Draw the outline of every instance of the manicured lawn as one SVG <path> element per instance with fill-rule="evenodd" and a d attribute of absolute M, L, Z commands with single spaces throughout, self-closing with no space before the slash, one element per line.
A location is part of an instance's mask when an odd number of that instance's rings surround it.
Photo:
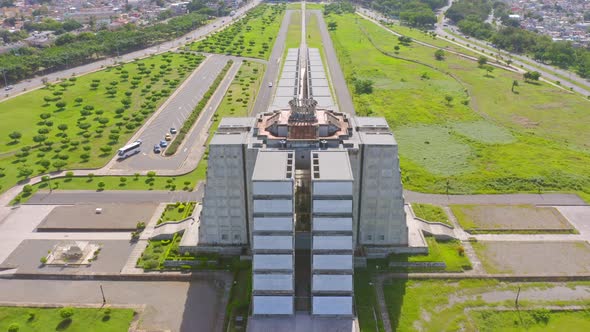
<path fill-rule="evenodd" d="M 285 5 L 259 5 L 254 9 L 249 11 L 242 19 L 219 32 L 209 36 L 203 40 L 191 44 L 190 49 L 202 52 L 216 53 L 268 59 L 282 21 L 284 15 Z"/>
<path fill-rule="evenodd" d="M 0 132 L 4 134 L 0 138 L 0 192 L 6 190 L 22 179 L 58 169 L 99 168 L 113 157 L 117 149 L 124 145 L 132 135 L 157 109 L 203 59 L 203 57 L 191 54 L 167 53 L 82 76 L 69 78 L 58 84 L 51 84 L 44 88 L 4 101 L 0 103 L 0 116 L 4 119 L 0 124 Z M 18 139 L 9 138 L 9 134 L 16 131 L 22 136 Z"/>
<path fill-rule="evenodd" d="M 329 20 L 337 21 L 338 27 L 331 34 L 340 62 L 352 91 L 357 114 L 385 117 L 393 130 L 399 145 L 401 169 L 405 188 L 418 191 L 444 193 L 448 188 L 451 193 L 481 193 L 550 191 L 585 192 L 585 197 L 590 191 L 590 132 L 585 128 L 590 119 L 590 102 L 580 97 L 544 83 L 532 84 L 523 82 L 521 75 L 496 68 L 489 76 L 473 62 L 448 53 L 444 61 L 436 61 L 433 49 L 412 43 L 405 45 L 400 44 L 397 38 L 374 24 L 351 14 L 330 16 Z M 370 94 L 356 94 L 352 82 L 353 78 L 373 80 L 375 90 Z M 510 87 L 515 79 L 520 83 L 513 94 Z"/>
<path fill-rule="evenodd" d="M 300 46 L 301 38 L 301 22 L 302 16 L 300 10 L 296 10 L 291 14 L 290 21 L 288 27 L 287 34 L 285 42 L 285 50 L 284 55 L 286 56 L 287 52 L 289 48 L 297 48 Z"/>
<path fill-rule="evenodd" d="M 86 332 L 118 332 L 127 331 L 135 313 L 133 309 L 122 309 L 110 308 L 110 314 L 106 317 L 105 312 L 106 308 L 73 308 L 74 313 L 70 321 L 62 319 L 59 312 L 60 308 L 38 308 L 16 307 L 0 307 L 0 331 L 8 331 L 10 324 L 18 324 L 19 327 L 18 332 L 44 332 L 49 331 Z"/>
<path fill-rule="evenodd" d="M 518 311 L 500 311 L 484 310 L 470 311 L 468 315 L 472 318 L 474 327 L 480 331 L 524 331 L 553 331 L 557 332 L 564 331 L 590 331 L 590 311 L 585 310 L 577 311 L 552 311 L 541 309 L 516 312 Z"/>
<path fill-rule="evenodd" d="M 196 202 L 187 202 L 185 203 L 179 202 L 176 204 L 169 204 L 167 205 L 158 222 L 158 224 L 169 221 L 179 221 L 185 219 L 191 215 L 196 205 Z"/>
<path fill-rule="evenodd" d="M 501 282 L 497 280 L 421 280 L 391 279 L 384 285 L 384 293 L 393 331 L 456 331 L 460 330 L 469 331 L 513 331 L 506 324 L 514 324 L 514 320 L 507 318 L 505 323 L 491 324 L 479 324 L 478 319 L 473 316 L 477 311 L 472 311 L 468 314 L 468 309 L 485 309 L 492 313 L 488 317 L 493 320 L 493 315 L 503 315 L 489 308 L 497 306 L 503 306 L 509 308 L 514 308 L 514 299 L 519 286 L 524 290 L 532 290 L 536 292 L 551 291 L 552 288 L 560 286 L 573 287 L 581 283 L 523 283 Z M 578 314 L 550 314 L 549 327 L 553 326 L 552 320 L 559 322 L 564 327 L 559 331 L 583 331 L 588 330 L 574 328 L 581 318 L 587 317 L 587 313 L 582 312 Z M 525 301 L 521 299 L 520 304 L 521 313 L 547 305 L 584 305 L 583 301 Z M 506 294 L 502 296 L 484 297 L 493 293 Z M 589 283 L 585 282 L 583 288 L 587 289 Z M 498 326 L 498 329 L 485 329 Z M 518 331 L 526 330 L 521 327 Z"/>
<path fill-rule="evenodd" d="M 412 208 L 416 216 L 417 217 L 423 219 L 427 221 L 444 223 L 450 226 L 452 226 L 448 219 L 448 217 L 442 208 L 439 206 L 428 204 L 416 203 L 412 203 Z"/>
<path fill-rule="evenodd" d="M 471 269 L 471 264 L 468 258 L 463 252 L 463 248 L 460 241 L 438 241 L 431 237 L 426 238 L 429 247 L 429 251 L 428 255 L 419 255 L 397 254 L 390 255 L 389 261 L 394 262 L 444 262 L 446 265 L 445 272 L 460 272 Z M 428 270 L 432 269 L 436 270 L 440 270 L 440 268 L 409 268 L 410 270 L 414 271 Z M 382 268 L 387 265 L 382 263 Z M 391 268 L 394 269 L 405 269 L 403 268 Z"/>
<path fill-rule="evenodd" d="M 137 262 L 137 266 L 145 269 L 146 270 L 161 269 L 163 261 L 165 260 L 173 245 L 173 242 L 177 244 L 180 240 L 180 236 L 174 236 L 173 240 L 150 240 L 148 245 Z"/>

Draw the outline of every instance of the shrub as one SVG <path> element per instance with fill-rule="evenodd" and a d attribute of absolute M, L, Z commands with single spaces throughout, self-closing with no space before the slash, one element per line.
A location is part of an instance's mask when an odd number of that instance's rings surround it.
<path fill-rule="evenodd" d="M 11 323 L 13 324 L 10 324 L 8 328 L 8 332 L 18 332 L 20 328 L 20 325 L 16 323 Z"/>
<path fill-rule="evenodd" d="M 40 263 L 45 264 L 47 263 L 47 258 L 48 257 L 44 256 L 40 258 Z"/>
<path fill-rule="evenodd" d="M 465 252 L 465 248 L 462 246 L 458 246 L 457 248 L 457 252 L 459 256 L 464 256 Z"/>
<path fill-rule="evenodd" d="M 62 318 L 65 319 L 71 318 L 74 314 L 74 309 L 70 307 L 64 307 L 59 310 L 59 313 Z"/>
<path fill-rule="evenodd" d="M 144 269 L 154 269 L 158 267 L 159 266 L 159 262 L 157 260 L 151 259 L 152 260 L 145 261 L 144 264 Z"/>

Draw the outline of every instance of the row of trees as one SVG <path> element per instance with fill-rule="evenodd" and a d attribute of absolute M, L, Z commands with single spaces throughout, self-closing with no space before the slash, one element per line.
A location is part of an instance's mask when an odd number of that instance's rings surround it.
<path fill-rule="evenodd" d="M 518 22 L 508 17 L 509 10 L 505 3 L 486 0 L 460 0 L 454 3 L 444 15 L 456 23 L 462 33 L 480 39 L 489 41 L 497 47 L 511 52 L 528 55 L 540 62 L 550 64 L 565 69 L 574 69 L 582 78 L 590 77 L 590 50 L 575 47 L 568 41 L 553 41 L 550 37 L 520 28 Z M 494 17 L 503 23 L 503 27 L 497 31 L 491 24 L 485 22 L 493 7 Z"/>
<path fill-rule="evenodd" d="M 365 5 L 369 6 L 379 11 L 387 16 L 398 18 L 404 24 L 416 27 L 429 27 L 436 23 L 436 16 L 434 11 L 447 3 L 443 0 L 377 0 L 375 1 L 368 1 Z"/>
<path fill-rule="evenodd" d="M 128 25 L 119 30 L 113 31 L 104 30 L 95 34 L 88 32 L 75 35 L 68 33 L 60 35 L 54 46 L 42 49 L 27 47 L 20 48 L 5 54 L 0 55 L 0 68 L 4 69 L 8 81 L 13 83 L 38 74 L 43 74 L 93 61 L 102 57 L 117 55 L 148 47 L 155 44 L 178 37 L 204 24 L 207 18 L 204 14 L 191 13 L 186 15 L 170 19 L 167 23 L 162 23 L 142 28 L 132 25 Z"/>

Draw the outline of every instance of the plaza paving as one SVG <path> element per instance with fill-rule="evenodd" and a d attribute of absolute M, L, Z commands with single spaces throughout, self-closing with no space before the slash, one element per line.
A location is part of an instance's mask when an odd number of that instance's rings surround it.
<path fill-rule="evenodd" d="M 487 273 L 503 273 L 521 275 L 565 275 L 590 274 L 590 245 L 586 241 L 566 242 L 533 242 L 483 241 L 473 245 Z"/>
<path fill-rule="evenodd" d="M 0 268 L 17 268 L 17 273 L 46 274 L 84 274 L 103 273 L 116 274 L 120 273 L 135 245 L 129 241 L 122 240 L 116 241 L 91 241 L 89 242 L 101 244 L 101 250 L 96 260 L 92 262 L 89 266 L 44 266 L 40 264 L 40 258 L 47 255 L 49 250 L 62 241 L 54 240 L 24 240 L 10 255 L 5 261 L 0 264 Z"/>
<path fill-rule="evenodd" d="M 563 231 L 574 231 L 573 227 L 559 212 L 555 207 L 539 207 L 531 205 L 453 205 L 452 208 L 455 215 L 459 214 L 463 217 L 460 220 L 465 228 L 481 230 L 540 230 Z"/>
<path fill-rule="evenodd" d="M 136 203 L 130 204 L 104 203 L 102 204 L 78 204 L 71 206 L 61 206 L 55 207 L 39 225 L 36 231 L 79 231 L 88 230 L 105 231 L 109 230 L 113 231 L 134 230 L 138 221 L 147 222 L 151 218 L 155 211 L 158 203 Z M 101 213 L 96 213 L 97 208 L 101 209 Z"/>

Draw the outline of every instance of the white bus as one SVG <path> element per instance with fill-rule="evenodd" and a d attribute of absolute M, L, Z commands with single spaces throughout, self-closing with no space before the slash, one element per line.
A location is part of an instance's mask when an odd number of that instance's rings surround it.
<path fill-rule="evenodd" d="M 124 159 L 140 152 L 140 147 L 142 143 L 141 139 L 136 141 L 126 146 L 125 146 L 118 150 L 118 154 L 117 152 L 118 159 Z"/>

